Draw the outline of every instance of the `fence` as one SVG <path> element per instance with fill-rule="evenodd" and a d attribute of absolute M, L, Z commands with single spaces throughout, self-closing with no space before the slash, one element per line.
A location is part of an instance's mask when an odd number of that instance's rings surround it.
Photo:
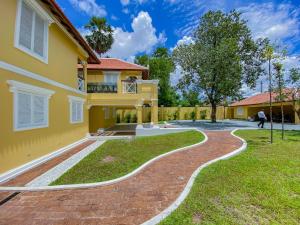
<path fill-rule="evenodd" d="M 166 107 L 160 106 L 158 112 L 158 118 L 160 121 L 177 120 L 191 120 L 194 118 L 197 120 L 211 119 L 211 107 L 202 107 L 198 106 L 192 107 Z M 117 123 L 136 123 L 136 109 L 117 109 Z M 230 117 L 230 111 L 228 107 L 218 106 L 216 116 L 218 120 L 226 119 Z M 151 122 L 151 107 L 143 107 L 143 122 Z"/>

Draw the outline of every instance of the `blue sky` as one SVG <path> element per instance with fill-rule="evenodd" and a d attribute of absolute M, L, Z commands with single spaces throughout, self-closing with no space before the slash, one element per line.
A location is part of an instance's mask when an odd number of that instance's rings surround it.
<path fill-rule="evenodd" d="M 68 17 L 79 31 L 84 35 L 87 31 L 83 28 L 92 15 L 108 18 L 108 23 L 112 25 L 115 31 L 114 36 L 115 42 L 112 48 L 108 53 L 111 57 L 117 57 L 132 61 L 135 55 L 146 53 L 150 53 L 156 46 L 164 46 L 170 49 L 174 48 L 178 43 L 190 41 L 192 33 L 196 26 L 201 16 L 208 10 L 222 10 L 227 12 L 235 8 L 243 13 L 243 18 L 247 20 L 254 38 L 263 37 L 268 37 L 273 41 L 288 47 L 289 53 L 289 57 L 285 60 L 286 68 L 299 65 L 299 61 L 296 57 L 300 55 L 300 4 L 299 0 L 285 1 L 272 0 L 268 1 L 240 0 L 212 0 L 208 1 L 204 0 L 57 0 L 57 1 Z M 177 71 L 174 76 L 173 83 L 180 75 L 180 71 Z"/>

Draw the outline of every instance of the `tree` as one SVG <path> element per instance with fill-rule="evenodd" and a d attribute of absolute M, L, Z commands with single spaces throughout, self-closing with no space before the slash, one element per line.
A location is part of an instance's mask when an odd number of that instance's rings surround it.
<path fill-rule="evenodd" d="M 175 91 L 171 86 L 170 81 L 170 74 L 175 70 L 175 66 L 171 56 L 170 55 L 167 48 L 162 47 L 158 47 L 151 56 L 145 55 L 137 56 L 135 59 L 135 63 L 145 66 L 149 66 L 149 75 L 150 79 L 159 79 L 159 90 L 158 94 L 159 96 L 159 100 L 158 104 L 166 106 L 173 106 L 175 103 L 178 97 Z"/>
<path fill-rule="evenodd" d="M 299 119 L 300 117 L 300 68 L 292 68 L 289 72 L 288 77 L 288 81 L 291 86 L 288 95 L 292 97 L 291 98 L 293 103 L 293 110 L 297 115 Z"/>
<path fill-rule="evenodd" d="M 212 108 L 211 113 L 211 118 L 212 122 L 216 122 L 216 113 L 217 105 L 227 98 L 234 98 L 239 95 L 243 83 L 253 88 L 257 79 L 263 72 L 262 65 L 264 61 L 262 54 L 266 41 L 261 39 L 254 41 L 251 36 L 251 32 L 247 26 L 245 21 L 240 18 L 241 13 L 234 11 L 227 14 L 220 11 L 210 11 L 201 18 L 199 25 L 194 34 L 194 42 L 187 45 L 180 45 L 174 50 L 173 55 L 175 62 L 181 66 L 184 72 L 183 76 L 180 82 L 188 88 L 192 88 L 204 93 Z"/>
<path fill-rule="evenodd" d="M 264 53 L 264 58 L 267 60 L 268 64 L 268 71 L 269 89 L 269 104 L 270 122 L 271 127 L 270 132 L 270 142 L 273 143 L 273 118 L 272 101 L 272 95 L 273 91 L 272 80 L 271 63 L 272 59 L 276 58 L 275 57 L 274 52 L 274 47 L 268 43 L 267 42 L 263 55 Z"/>
<path fill-rule="evenodd" d="M 93 16 L 87 25 L 85 25 L 85 28 L 89 30 L 91 33 L 90 35 L 86 35 L 85 37 L 87 41 L 93 50 L 95 50 L 100 56 L 104 53 L 108 51 L 111 47 L 113 43 L 114 39 L 113 38 L 113 31 L 110 25 L 106 23 L 106 19 Z"/>
<path fill-rule="evenodd" d="M 276 97 L 276 101 L 279 101 L 281 105 L 281 121 L 282 127 L 281 131 L 282 137 L 282 141 L 284 138 L 284 110 L 283 103 L 287 96 L 285 92 L 284 94 L 285 82 L 282 71 L 283 67 L 283 64 L 279 62 L 275 62 L 274 61 L 273 66 L 276 72 L 275 75 L 276 82 L 277 84 L 275 90 L 276 94 L 277 93 Z"/>

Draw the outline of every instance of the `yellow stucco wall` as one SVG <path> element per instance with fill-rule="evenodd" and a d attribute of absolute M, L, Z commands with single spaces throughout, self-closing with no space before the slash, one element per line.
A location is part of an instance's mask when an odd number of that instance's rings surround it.
<path fill-rule="evenodd" d="M 0 13 L 1 17 L 0 22 L 1 31 L 0 40 L 0 60 L 17 66 L 35 73 L 41 74 L 46 77 L 77 89 L 77 80 L 73 78 L 77 76 L 77 63 L 78 57 L 83 57 L 77 47 L 58 26 L 57 24 L 53 23 L 49 26 L 48 65 L 41 61 L 14 47 L 15 24 L 17 8 L 17 0 L 12 0 L 8 1 L 0 1 Z"/>
<path fill-rule="evenodd" d="M 247 120 L 249 116 L 250 117 L 255 117 L 260 110 L 264 110 L 267 117 L 269 117 L 269 105 L 267 104 L 261 104 L 257 105 L 253 105 L 236 107 L 232 107 L 234 113 L 233 118 L 236 119 L 240 119 Z M 299 124 L 299 121 L 296 114 L 293 111 L 291 102 L 285 102 L 284 105 L 284 111 L 286 118 L 288 115 L 291 119 L 293 123 Z M 279 115 L 281 114 L 280 103 L 273 103 L 273 116 L 275 115 Z M 237 110 L 238 112 L 238 108 L 240 108 L 242 109 L 244 113 L 242 115 L 238 115 Z"/>
<path fill-rule="evenodd" d="M 86 99 L 86 96 L 51 85 L 4 69 L 0 69 L 0 100 L 1 104 L 0 117 L 0 139 L 0 173 L 16 167 L 81 139 L 88 133 L 88 112 L 85 102 L 84 109 L 84 122 L 77 124 L 70 124 L 70 112 L 68 95 L 80 97 Z M 78 48 L 54 22 L 49 28 L 49 46 L 48 65 L 41 61 L 14 47 L 14 41 L 15 23 L 17 7 L 17 0 L 0 1 L 0 25 L 1 29 L 0 42 L 0 62 L 5 62 L 16 66 L 73 88 L 77 88 L 77 62 L 78 58 L 83 58 Z M 9 86 L 6 80 L 13 80 L 55 91 L 54 95 L 49 99 L 49 127 L 22 131 L 13 131 L 13 94 L 9 90 Z"/>
<path fill-rule="evenodd" d="M 116 121 L 116 116 L 115 118 L 113 107 L 105 107 L 109 109 L 109 117 L 106 119 L 104 115 L 105 114 L 104 109 L 104 107 L 98 106 L 92 106 L 89 111 L 89 132 L 92 133 L 96 133 L 98 129 L 105 129 L 110 127 L 114 125 Z"/>

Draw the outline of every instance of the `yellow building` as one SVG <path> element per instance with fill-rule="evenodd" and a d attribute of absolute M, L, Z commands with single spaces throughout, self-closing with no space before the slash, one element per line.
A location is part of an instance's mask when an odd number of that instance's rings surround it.
<path fill-rule="evenodd" d="M 119 59 L 109 58 L 100 58 L 101 64 L 88 64 L 87 69 L 87 85 L 90 126 L 90 132 L 95 133 L 106 129 L 112 126 L 116 123 L 116 111 L 119 109 L 136 109 L 137 113 L 137 121 L 138 125 L 142 125 L 143 111 L 143 107 L 151 107 L 151 122 L 155 125 L 158 121 L 158 80 L 148 80 L 148 68 L 138 65 L 126 62 Z"/>
<path fill-rule="evenodd" d="M 0 100 L 1 104 L 0 117 L 0 173 L 4 172 L 22 165 L 28 162 L 55 151 L 73 143 L 80 143 L 86 136 L 89 130 L 87 99 L 84 82 L 85 73 L 79 78 L 77 64 L 81 63 L 85 66 L 89 63 L 99 63 L 97 57 L 60 9 L 54 0 L 1 0 L 0 5 L 0 26 L 1 30 L 0 41 Z"/>
<path fill-rule="evenodd" d="M 258 111 L 264 110 L 268 120 L 270 120 L 269 109 L 269 102 L 270 96 L 268 91 L 264 93 L 258 94 L 234 103 L 229 106 L 228 113 L 228 118 L 234 119 L 253 120 L 258 120 L 257 115 Z M 300 124 L 299 118 L 297 114 L 293 108 L 296 107 L 300 107 L 300 106 L 293 102 L 291 98 L 287 98 L 283 103 L 284 108 L 285 122 L 291 123 Z M 276 93 L 273 93 L 272 96 L 273 105 L 272 109 L 273 113 L 273 121 L 277 122 L 281 122 L 281 103 L 276 100 Z"/>
<path fill-rule="evenodd" d="M 153 124 L 157 122 L 157 81 L 148 81 L 148 68 L 132 64 L 116 59 L 101 59 L 102 63 L 64 14 L 54 0 L 2 0 L 0 4 L 0 26 L 1 30 L 0 41 L 0 101 L 2 105 L 0 112 L 0 180 L 21 172 L 79 144 L 87 140 L 89 133 L 110 127 L 116 122 L 115 111 L 119 108 L 135 108 L 137 112 L 137 123 L 142 124 L 142 107 L 151 107 Z"/>

